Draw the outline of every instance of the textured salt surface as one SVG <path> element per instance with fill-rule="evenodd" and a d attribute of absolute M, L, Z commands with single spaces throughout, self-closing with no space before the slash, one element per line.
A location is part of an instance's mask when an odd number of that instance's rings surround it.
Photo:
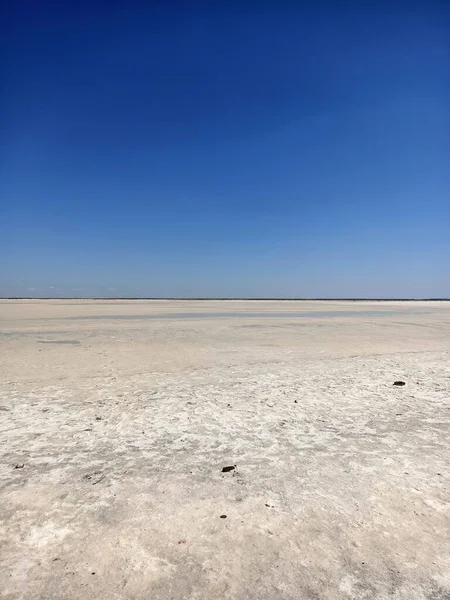
<path fill-rule="evenodd" d="M 295 303 L 290 310 L 313 315 L 297 320 L 286 312 L 284 303 L 90 302 L 0 302 L 1 339 L 0 368 L 0 596 L 7 599 L 204 599 L 299 600 L 304 598 L 436 600 L 450 598 L 450 371 L 449 367 L 450 303 L 417 304 L 405 323 L 405 303 L 373 303 L 385 316 L 374 315 L 366 304 L 324 303 Z M 281 312 L 282 317 L 216 318 L 213 314 Z M 168 319 L 157 316 L 169 313 L 209 312 L 209 318 Z M 327 312 L 355 312 L 360 315 L 327 316 Z M 107 319 L 91 319 L 111 312 Z"/>

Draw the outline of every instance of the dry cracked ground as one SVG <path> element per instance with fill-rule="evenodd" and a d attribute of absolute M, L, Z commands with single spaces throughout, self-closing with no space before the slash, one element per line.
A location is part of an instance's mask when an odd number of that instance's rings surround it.
<path fill-rule="evenodd" d="M 304 600 L 370 599 L 443 600 L 450 599 L 450 302 L 445 302 L 57 301 L 0 301 L 0 597 L 5 600 L 171 599 Z"/>

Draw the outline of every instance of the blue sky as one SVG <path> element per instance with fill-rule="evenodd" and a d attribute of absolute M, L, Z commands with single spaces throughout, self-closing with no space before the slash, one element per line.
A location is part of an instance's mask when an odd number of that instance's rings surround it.
<path fill-rule="evenodd" d="M 234 2 L 92 2 L 7 2 L 0 32 L 6 45 L 1 112 L 0 295 L 53 296 L 450 297 L 450 11 L 448 3 L 356 3 Z"/>

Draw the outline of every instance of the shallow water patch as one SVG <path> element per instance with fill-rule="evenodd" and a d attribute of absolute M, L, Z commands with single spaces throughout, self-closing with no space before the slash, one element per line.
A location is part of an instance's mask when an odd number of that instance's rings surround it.
<path fill-rule="evenodd" d="M 78 340 L 38 340 L 37 343 L 42 344 L 53 344 L 72 345 L 79 345 L 81 342 Z"/>
<path fill-rule="evenodd" d="M 396 310 L 386 310 L 344 311 L 320 311 L 298 312 L 263 312 L 259 313 L 241 312 L 207 312 L 144 314 L 122 315 L 112 314 L 75 316 L 66 318 L 69 320 L 143 320 L 150 319 L 154 320 L 179 319 L 197 319 L 220 318 L 247 318 L 251 319 L 256 318 L 285 318 L 289 319 L 304 318 L 317 318 L 350 317 L 378 317 L 398 315 L 416 315 L 423 314 L 423 311 L 413 311 L 409 310 L 404 312 Z"/>

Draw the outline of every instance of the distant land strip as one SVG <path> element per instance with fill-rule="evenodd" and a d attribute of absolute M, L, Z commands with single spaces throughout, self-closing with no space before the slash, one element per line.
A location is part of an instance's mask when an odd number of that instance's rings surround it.
<path fill-rule="evenodd" d="M 284 301 L 343 301 L 354 302 L 369 301 L 373 302 L 394 301 L 422 302 L 425 301 L 450 301 L 450 298 L 443 297 L 427 298 L 347 298 L 343 297 L 331 298 L 325 298 L 317 297 L 313 298 L 303 297 L 205 297 L 129 297 L 125 296 L 119 297 L 106 296 L 100 297 L 49 297 L 7 296 L 0 296 L 0 300 L 99 300 L 149 300 L 188 301 Z"/>

